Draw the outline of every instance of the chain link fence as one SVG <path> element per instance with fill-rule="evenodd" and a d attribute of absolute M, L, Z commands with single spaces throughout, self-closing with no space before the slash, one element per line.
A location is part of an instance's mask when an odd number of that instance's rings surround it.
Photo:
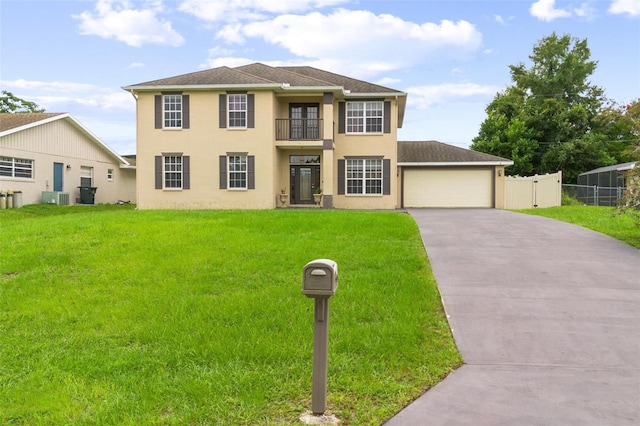
<path fill-rule="evenodd" d="M 562 190 L 565 195 L 578 200 L 580 202 L 586 205 L 601 206 L 617 206 L 617 200 L 621 198 L 627 188 L 622 186 L 614 187 L 608 187 L 593 185 L 580 185 L 562 184 Z"/>

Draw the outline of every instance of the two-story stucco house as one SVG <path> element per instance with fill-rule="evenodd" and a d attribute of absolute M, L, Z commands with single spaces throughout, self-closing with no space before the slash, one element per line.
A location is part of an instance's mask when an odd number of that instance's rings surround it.
<path fill-rule="evenodd" d="M 286 206 L 314 204 L 314 193 L 320 187 L 323 194 L 321 205 L 326 208 L 393 209 L 399 206 L 397 162 L 397 131 L 402 125 L 407 95 L 400 91 L 310 67 L 274 67 L 257 63 L 234 68 L 222 67 L 126 86 L 137 102 L 137 202 L 139 208 L 226 209 L 270 209 L 280 206 L 279 195 L 286 192 Z"/>

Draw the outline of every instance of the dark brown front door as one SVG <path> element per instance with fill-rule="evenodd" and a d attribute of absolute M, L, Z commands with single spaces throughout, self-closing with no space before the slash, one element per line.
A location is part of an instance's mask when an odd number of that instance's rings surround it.
<path fill-rule="evenodd" d="M 320 187 L 320 165 L 305 165 L 303 166 L 290 166 L 290 184 L 291 204 L 314 204 L 314 200 L 313 195 L 317 187 Z"/>

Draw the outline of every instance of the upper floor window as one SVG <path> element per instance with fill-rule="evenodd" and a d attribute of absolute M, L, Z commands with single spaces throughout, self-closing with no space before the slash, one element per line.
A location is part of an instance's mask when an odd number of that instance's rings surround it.
<path fill-rule="evenodd" d="M 183 109 L 182 104 L 182 95 L 164 95 L 164 128 L 182 128 L 182 113 Z"/>
<path fill-rule="evenodd" d="M 383 194 L 383 163 L 382 159 L 346 159 L 346 194 Z"/>
<path fill-rule="evenodd" d="M 383 133 L 383 127 L 384 103 L 381 101 L 373 101 L 371 102 L 347 102 L 346 107 L 346 127 L 347 133 Z"/>
<path fill-rule="evenodd" d="M 228 94 L 228 118 L 229 128 L 247 128 L 247 94 Z"/>
<path fill-rule="evenodd" d="M 8 157 L 0 157 L 0 177 L 7 177 L 20 178 L 33 179 L 33 160 L 23 159 Z"/>

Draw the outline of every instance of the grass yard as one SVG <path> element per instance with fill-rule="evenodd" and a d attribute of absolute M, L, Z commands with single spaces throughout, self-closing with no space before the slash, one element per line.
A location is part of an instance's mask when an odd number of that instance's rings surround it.
<path fill-rule="evenodd" d="M 331 301 L 327 408 L 346 425 L 380 425 L 461 363 L 416 226 L 408 214 L 395 213 L 306 210 L 234 211 L 136 211 L 130 206 L 59 206 L 37 205 L 0 212 L 0 424 L 237 425 L 297 425 L 299 416 L 311 408 L 313 301 L 300 294 L 303 265 L 316 258 L 331 258 L 339 264 L 339 289 Z"/>
<path fill-rule="evenodd" d="M 611 236 L 635 247 L 640 248 L 640 229 L 629 215 L 613 215 L 615 209 L 611 207 L 590 206 L 580 205 L 564 205 L 559 207 L 519 210 L 524 213 L 542 216 L 579 225 L 605 234 Z"/>

